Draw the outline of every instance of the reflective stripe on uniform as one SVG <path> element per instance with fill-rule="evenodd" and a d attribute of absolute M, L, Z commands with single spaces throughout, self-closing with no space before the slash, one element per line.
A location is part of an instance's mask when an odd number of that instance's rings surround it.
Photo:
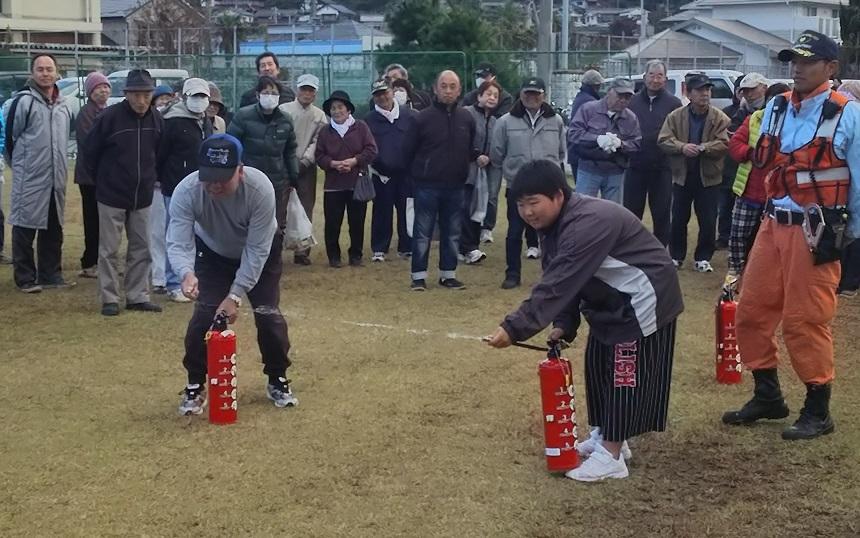
<path fill-rule="evenodd" d="M 826 181 L 850 181 L 850 171 L 848 167 L 840 167 L 814 171 L 815 179 L 817 182 Z M 798 185 L 807 184 L 812 183 L 810 175 L 814 172 L 806 171 L 796 171 L 796 181 Z"/>

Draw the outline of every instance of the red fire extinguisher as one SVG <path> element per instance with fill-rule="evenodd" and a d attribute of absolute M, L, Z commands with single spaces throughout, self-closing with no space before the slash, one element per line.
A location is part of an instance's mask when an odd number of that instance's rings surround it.
<path fill-rule="evenodd" d="M 576 428 L 576 410 L 570 361 L 561 356 L 561 347 L 559 342 L 550 342 L 546 359 L 539 364 L 538 371 L 541 395 L 545 440 L 545 452 L 547 467 L 550 472 L 565 472 L 579 466 L 579 460 L 575 445 L 577 437 Z"/>
<path fill-rule="evenodd" d="M 237 387 L 236 364 L 236 338 L 235 333 L 227 328 L 227 316 L 225 312 L 219 312 L 206 335 L 208 376 L 209 382 L 209 422 L 213 424 L 231 424 L 237 421 Z"/>
<path fill-rule="evenodd" d="M 734 299 L 734 294 L 731 288 L 726 286 L 718 302 L 715 313 L 716 325 L 716 379 L 719 384 L 739 384 L 742 380 L 742 366 L 740 354 L 737 343 L 736 330 L 736 315 L 738 302 Z"/>

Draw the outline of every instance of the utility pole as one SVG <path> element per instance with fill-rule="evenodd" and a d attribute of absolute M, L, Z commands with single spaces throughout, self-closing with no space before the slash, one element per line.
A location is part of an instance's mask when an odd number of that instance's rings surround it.
<path fill-rule="evenodd" d="M 568 57 L 570 33 L 569 34 L 570 12 L 570 0 L 562 0 L 563 4 L 562 12 L 561 31 L 561 49 L 562 53 L 560 57 L 560 68 L 565 70 L 569 68 Z"/>
<path fill-rule="evenodd" d="M 549 83 L 552 67 L 552 53 L 553 37 L 552 33 L 553 11 L 553 0 L 541 0 L 539 16 L 538 37 L 538 48 L 540 52 L 537 65 L 538 67 L 538 76 L 544 79 L 548 85 Z"/>

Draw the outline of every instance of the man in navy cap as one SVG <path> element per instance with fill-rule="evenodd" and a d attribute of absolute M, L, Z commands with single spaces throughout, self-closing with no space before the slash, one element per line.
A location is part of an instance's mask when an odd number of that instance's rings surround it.
<path fill-rule="evenodd" d="M 181 415 L 201 415 L 206 401 L 206 377 L 207 371 L 205 335 L 217 313 L 224 311 L 230 324 L 236 322 L 239 308 L 245 295 L 253 307 L 264 372 L 268 376 L 267 395 L 278 408 L 298 405 L 286 378 L 289 344 L 286 320 L 279 310 L 283 234 L 275 220 L 275 192 L 271 182 L 260 170 L 242 165 L 242 144 L 230 134 L 218 134 L 208 137 L 201 146 L 198 157 L 199 170 L 186 176 L 174 190 L 170 207 L 171 219 L 167 235 L 167 249 L 171 265 L 182 280 L 181 290 L 190 299 L 197 301 L 186 333 L 184 365 L 188 373 L 188 380 L 179 409 Z"/>

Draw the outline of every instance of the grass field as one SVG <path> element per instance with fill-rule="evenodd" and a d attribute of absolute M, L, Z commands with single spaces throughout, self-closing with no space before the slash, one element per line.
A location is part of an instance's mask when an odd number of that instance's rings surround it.
<path fill-rule="evenodd" d="M 458 274 L 470 288 L 459 293 L 432 286 L 423 294 L 408 292 L 408 262 L 398 260 L 359 268 L 328 269 L 322 248 L 315 249 L 311 268 L 286 265 L 281 306 L 289 321 L 294 366 L 289 372 L 300 407 L 278 411 L 267 401 L 250 311 L 244 306 L 238 323 L 240 403 L 238 424 L 224 427 L 209 426 L 204 417 L 178 417 L 175 412 L 183 382 L 182 340 L 191 305 L 166 304 L 163 315 L 127 313 L 110 320 L 99 315 L 95 281 L 79 281 L 77 287 L 30 296 L 16 292 L 8 265 L 0 268 L 1 326 L 0 536 L 174 536 L 407 537 L 706 536 L 761 537 L 804 536 L 860 536 L 860 376 L 858 372 L 858 302 L 841 302 L 836 326 L 837 376 L 832 404 L 837 433 L 815 442 L 783 442 L 778 434 L 788 421 L 732 430 L 718 422 L 723 411 L 747 400 L 751 385 L 717 386 L 713 379 L 713 305 L 725 268 L 725 252 L 715 256 L 716 273 L 704 275 L 680 271 L 687 309 L 680 320 L 668 432 L 634 439 L 630 479 L 586 485 L 548 474 L 544 468 L 536 369 L 541 353 L 518 350 L 495 351 L 464 337 L 487 335 L 524 296 L 538 275 L 538 263 L 525 261 L 524 288 L 500 291 L 504 261 L 503 228 L 482 267 L 462 267 Z M 82 244 L 77 188 L 69 186 L 64 257 L 67 278 L 73 277 Z M 794 419 L 802 403 L 803 387 L 787 366 L 781 375 Z M 581 373 L 583 337 L 567 353 Z M 584 388 L 579 378 L 580 425 L 585 424 Z M 321 206 L 315 221 L 321 238 Z"/>

